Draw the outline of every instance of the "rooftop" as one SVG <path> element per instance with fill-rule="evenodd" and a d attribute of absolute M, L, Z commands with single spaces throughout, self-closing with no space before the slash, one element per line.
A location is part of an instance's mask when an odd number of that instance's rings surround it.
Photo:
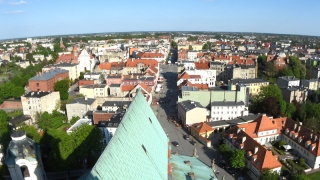
<path fill-rule="evenodd" d="M 75 103 L 90 105 L 92 104 L 97 100 L 93 98 L 75 98 L 68 103 L 69 104 L 77 104 Z"/>
<path fill-rule="evenodd" d="M 197 107 L 199 108 L 203 108 L 203 106 L 198 102 L 193 101 L 189 100 L 184 101 L 180 102 L 177 104 L 186 112 L 191 110 Z"/>
<path fill-rule="evenodd" d="M 67 73 L 70 71 L 64 69 L 56 68 L 52 69 L 51 69 L 48 71 L 43 72 L 38 74 L 30 79 L 28 80 L 48 80 L 54 78 L 56 75 L 60 74 Z"/>
<path fill-rule="evenodd" d="M 43 97 L 51 93 L 52 92 L 45 92 L 41 91 L 35 92 L 36 91 L 32 91 L 24 95 L 24 97 L 28 97 L 39 98 Z"/>

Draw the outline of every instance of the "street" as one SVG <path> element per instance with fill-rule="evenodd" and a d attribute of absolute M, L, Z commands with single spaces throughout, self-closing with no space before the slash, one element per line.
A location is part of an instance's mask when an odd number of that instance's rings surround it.
<path fill-rule="evenodd" d="M 167 116 L 177 116 L 177 112 L 176 108 L 177 102 L 177 94 L 173 94 L 171 98 L 169 91 L 176 92 L 177 84 L 176 86 L 177 78 L 177 65 L 161 65 L 160 67 L 162 76 L 164 77 L 163 88 L 160 93 L 154 95 L 160 100 L 165 99 L 170 101 L 166 103 L 162 103 L 157 106 L 151 106 L 164 130 L 168 135 L 170 142 L 175 141 L 179 143 L 178 147 L 172 145 L 172 153 L 176 153 L 185 155 L 189 156 L 193 156 L 194 148 L 196 148 L 197 152 L 198 159 L 210 167 L 213 158 L 215 159 L 216 165 L 216 170 L 220 172 L 217 176 L 220 180 L 224 175 L 226 180 L 232 180 L 236 178 L 228 173 L 223 169 L 219 167 L 218 158 L 220 156 L 216 149 L 212 148 L 208 148 L 196 140 L 186 131 L 182 128 L 178 128 L 171 122 L 167 120 Z M 212 144 L 216 144 L 220 136 L 220 133 L 215 133 L 212 140 Z M 189 134 L 190 140 L 185 140 L 183 137 L 184 134 Z M 189 142 L 193 140 L 196 141 L 196 145 L 193 145 Z"/>

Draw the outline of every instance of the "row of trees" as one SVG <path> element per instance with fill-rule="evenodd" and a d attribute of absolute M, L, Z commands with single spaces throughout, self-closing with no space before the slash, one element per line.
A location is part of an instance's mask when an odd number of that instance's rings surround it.
<path fill-rule="evenodd" d="M 41 113 L 43 114 L 38 113 L 36 116 L 36 120 L 39 128 L 44 129 L 52 128 L 55 129 L 60 127 L 64 124 L 62 123 L 67 123 L 67 117 L 65 116 L 66 115 L 61 113 L 56 110 L 55 110 L 50 114 L 47 112 Z"/>

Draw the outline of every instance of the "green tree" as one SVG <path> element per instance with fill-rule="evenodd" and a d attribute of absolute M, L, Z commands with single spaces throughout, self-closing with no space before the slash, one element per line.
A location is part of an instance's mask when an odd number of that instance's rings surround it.
<path fill-rule="evenodd" d="M 11 137 L 10 139 L 10 133 L 8 125 L 8 120 L 9 118 L 7 114 L 4 110 L 0 110 L 0 144 L 2 144 L 5 148 L 3 149 L 5 149 L 10 141 Z"/>
<path fill-rule="evenodd" d="M 77 122 L 80 118 L 79 116 L 75 116 L 77 117 L 72 117 L 72 120 L 71 118 L 70 122 L 72 125 Z"/>
<path fill-rule="evenodd" d="M 79 80 L 80 78 L 80 80 L 84 79 L 84 72 L 80 72 Z"/>
<path fill-rule="evenodd" d="M 55 91 L 59 91 L 60 95 L 60 99 L 63 100 L 64 100 L 68 99 L 69 95 L 68 93 L 69 87 L 69 81 L 68 79 L 64 79 L 64 80 L 57 81 L 54 85 L 54 89 Z"/>
<path fill-rule="evenodd" d="M 39 144 L 41 139 L 41 137 L 39 133 L 35 127 L 34 126 L 24 125 L 23 125 L 21 129 L 25 131 L 27 136 L 34 140 L 35 142 Z"/>
<path fill-rule="evenodd" d="M 271 84 L 267 86 L 263 86 L 260 88 L 259 97 L 262 99 L 270 97 L 274 97 L 278 99 L 279 101 L 283 99 L 282 94 L 280 88 L 276 85 Z"/>
<path fill-rule="evenodd" d="M 105 75 L 103 74 L 101 74 L 99 78 L 100 82 L 104 82 L 105 80 Z"/>
<path fill-rule="evenodd" d="M 232 154 L 231 159 L 230 157 L 231 166 L 234 168 L 241 168 L 245 167 L 245 151 L 237 149 L 233 151 Z"/>
<path fill-rule="evenodd" d="M 296 111 L 296 107 L 291 103 L 286 103 L 286 109 L 284 115 L 290 118 L 292 117 L 292 116 Z"/>
<path fill-rule="evenodd" d="M 267 56 L 263 54 L 261 55 L 259 55 L 257 59 L 259 64 L 261 64 L 262 66 L 266 66 L 265 65 L 267 61 Z"/>
<path fill-rule="evenodd" d="M 307 175 L 303 174 L 298 174 L 294 175 L 291 179 L 292 180 L 311 180 Z"/>
<path fill-rule="evenodd" d="M 205 43 L 202 48 L 204 50 L 208 50 L 209 49 L 209 45 L 206 43 Z"/>
<path fill-rule="evenodd" d="M 275 172 L 272 172 L 272 171 L 268 169 L 268 170 L 263 171 L 260 175 L 259 178 L 259 180 L 278 180 L 280 179 L 279 175 Z"/>
<path fill-rule="evenodd" d="M 228 145 L 224 144 L 220 144 L 222 145 L 219 145 L 219 152 L 223 154 L 226 154 L 231 151 Z"/>
<path fill-rule="evenodd" d="M 189 50 L 193 50 L 193 49 L 192 45 L 189 45 Z"/>

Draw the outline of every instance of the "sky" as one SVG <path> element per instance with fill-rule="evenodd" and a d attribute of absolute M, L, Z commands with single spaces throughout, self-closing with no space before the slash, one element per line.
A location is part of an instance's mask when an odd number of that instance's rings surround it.
<path fill-rule="evenodd" d="M 320 22 L 318 21 L 320 6 L 320 0 L 156 0 L 96 0 L 92 1 L 78 0 L 0 0 L 0 39 L 22 38 L 40 36 L 114 32 L 147 31 L 202 31 L 225 32 L 252 32 L 307 35 L 320 36 Z"/>

